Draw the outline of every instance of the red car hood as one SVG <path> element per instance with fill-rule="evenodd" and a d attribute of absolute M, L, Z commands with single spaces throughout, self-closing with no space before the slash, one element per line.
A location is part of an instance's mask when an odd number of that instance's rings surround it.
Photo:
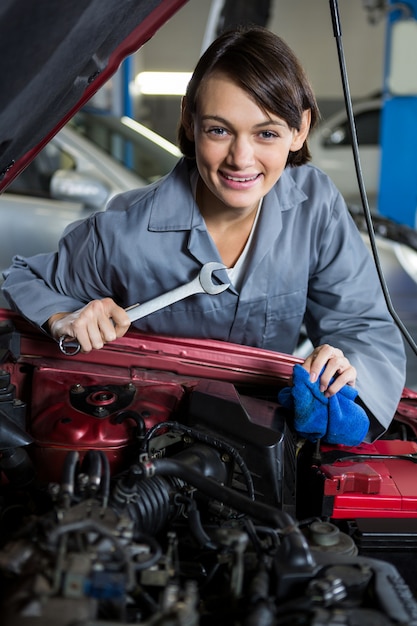
<path fill-rule="evenodd" d="M 133 0 L 118 2 L 111 0 L 74 0 L 64 3 L 53 0 L 2 0 L 0 10 L 0 47 L 2 62 L 0 85 L 0 191 L 4 189 L 34 157 L 47 142 L 92 96 L 115 72 L 123 59 L 140 48 L 188 0 Z"/>

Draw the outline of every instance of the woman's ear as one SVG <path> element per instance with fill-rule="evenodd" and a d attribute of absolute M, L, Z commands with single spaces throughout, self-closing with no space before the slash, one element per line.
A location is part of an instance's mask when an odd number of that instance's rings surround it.
<path fill-rule="evenodd" d="M 295 152 L 301 149 L 303 145 L 307 138 L 310 129 L 311 119 L 311 109 L 306 109 L 308 110 L 303 111 L 301 123 L 299 130 L 294 130 L 293 141 L 291 145 L 290 151 Z"/>
<path fill-rule="evenodd" d="M 187 106 L 187 100 L 184 95 L 181 101 L 181 123 L 185 131 L 186 136 L 189 141 L 194 141 L 194 125 L 192 117 Z"/>

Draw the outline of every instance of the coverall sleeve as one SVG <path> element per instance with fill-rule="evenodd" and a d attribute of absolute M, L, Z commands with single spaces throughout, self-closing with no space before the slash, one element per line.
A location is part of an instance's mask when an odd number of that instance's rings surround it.
<path fill-rule="evenodd" d="M 15 256 L 9 269 L 4 272 L 5 281 L 2 286 L 2 290 L 12 309 L 16 311 L 31 322 L 40 327 L 56 312 L 71 312 L 77 310 L 96 297 L 105 297 L 102 286 L 96 264 L 97 252 L 94 231 L 94 218 L 90 218 L 77 226 L 59 241 L 59 253 L 50 253 L 40 254 L 27 258 Z"/>
<path fill-rule="evenodd" d="M 361 400 L 368 412 L 371 422 L 368 438 L 373 440 L 382 434 L 392 420 L 404 387 L 406 358 L 402 337 L 388 309 L 373 259 L 348 211 L 342 198 L 337 194 L 331 216 L 318 246 L 312 245 L 314 265 L 311 269 L 308 297 L 308 306 L 305 321 L 309 336 L 314 346 L 327 343 L 341 349 L 357 371 L 356 386 Z"/>

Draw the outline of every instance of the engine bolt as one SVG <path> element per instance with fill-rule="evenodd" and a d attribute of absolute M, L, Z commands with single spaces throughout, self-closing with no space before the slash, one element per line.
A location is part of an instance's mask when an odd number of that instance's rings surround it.
<path fill-rule="evenodd" d="M 104 417 L 108 416 L 109 413 L 107 409 L 106 408 L 102 406 L 97 406 L 94 411 L 94 415 L 97 417 Z"/>
<path fill-rule="evenodd" d="M 79 383 L 77 383 L 71 387 L 71 393 L 80 394 L 84 392 L 85 391 L 83 386 Z"/>

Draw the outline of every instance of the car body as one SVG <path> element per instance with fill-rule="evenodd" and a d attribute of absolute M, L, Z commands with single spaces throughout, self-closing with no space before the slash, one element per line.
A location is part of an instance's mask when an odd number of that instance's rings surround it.
<path fill-rule="evenodd" d="M 59 238 L 68 224 L 79 219 L 86 217 L 94 211 L 104 210 L 108 201 L 116 194 L 137 187 L 143 186 L 147 182 L 120 164 L 74 130 L 69 126 L 65 126 L 0 196 L 0 218 L 2 225 L 0 233 L 0 266 L 2 271 L 8 267 L 14 254 L 26 256 L 56 250 Z"/>
<path fill-rule="evenodd" d="M 297 357 L 225 342 L 146 335 L 132 329 L 122 338 L 88 354 L 66 355 L 54 339 L 9 310 L 0 309 L 0 612 L 2 626 L 94 626 L 140 624 L 144 626 L 230 626 L 310 624 L 414 624 L 417 613 L 415 568 L 417 504 L 417 394 L 405 388 L 392 425 L 382 441 L 354 447 L 311 445 L 296 435 L 290 410 L 278 404 L 277 393 L 290 385 Z M 70 118 L 128 54 L 139 47 L 183 3 L 172 0 L 96 0 L 59 3 L 46 0 L 3 0 L 0 16 L 0 44 L 4 53 L 10 48 L 13 59 L 3 59 L 0 94 L 0 169 L 6 189 Z M 109 191 L 104 180 L 89 173 L 93 185 L 80 185 L 84 203 L 91 190 Z M 63 196 L 68 196 L 68 185 L 58 172 L 53 183 Z M 80 191 L 79 172 L 70 169 L 75 188 Z"/>
<path fill-rule="evenodd" d="M 169 171 L 179 157 L 179 151 L 154 133 L 145 137 L 140 134 L 141 127 L 132 120 L 133 128 L 126 128 L 123 122 L 109 115 L 105 117 L 84 114 L 77 117 L 77 123 L 69 123 L 61 129 L 22 172 L 17 176 L 0 196 L 0 272 L 9 267 L 15 254 L 27 256 L 56 250 L 63 231 L 71 223 L 84 218 L 93 212 L 105 209 L 110 199 L 119 193 L 146 185 Z M 90 132 L 100 123 L 101 135 L 107 138 L 106 145 L 116 138 L 119 142 L 128 141 L 134 150 L 136 170 L 130 169 L 117 160 L 82 133 L 87 119 Z M 0 305 L 7 306 L 4 298 L 0 294 Z M 108 133 L 104 133 L 105 125 L 110 129 Z"/>
<path fill-rule="evenodd" d="M 349 119 L 345 108 L 324 119 L 312 132 L 309 139 L 309 144 L 312 155 L 312 162 L 327 173 L 332 179 L 345 198 L 348 204 L 361 205 L 358 181 L 353 155 Z M 380 97 L 372 97 L 353 102 L 352 107 L 358 143 L 361 168 L 366 192 L 371 206 L 375 207 L 379 184 L 380 158 L 380 128 L 382 101 Z"/>

